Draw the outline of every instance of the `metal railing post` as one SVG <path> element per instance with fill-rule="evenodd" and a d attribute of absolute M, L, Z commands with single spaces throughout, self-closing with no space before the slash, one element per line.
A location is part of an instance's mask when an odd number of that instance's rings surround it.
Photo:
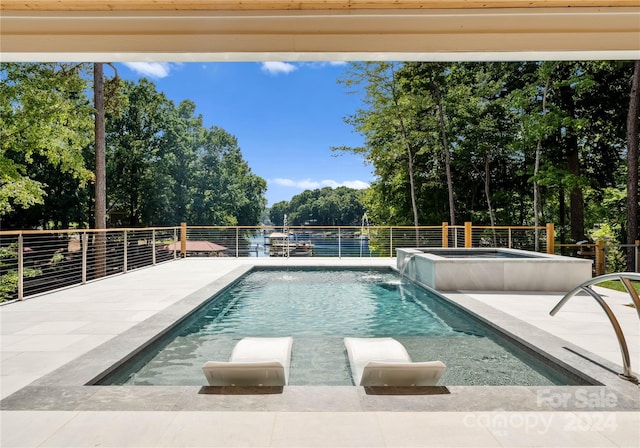
<path fill-rule="evenodd" d="M 152 239 L 151 243 L 152 249 L 152 265 L 156 265 L 156 233 L 155 229 L 152 229 Z"/>
<path fill-rule="evenodd" d="M 636 240 L 635 243 L 635 272 L 640 272 L 639 269 L 639 260 L 640 244 L 640 240 Z"/>
<path fill-rule="evenodd" d="M 236 241 L 235 245 L 236 249 L 236 258 L 240 257 L 239 256 L 239 229 L 240 228 L 236 227 Z"/>
<path fill-rule="evenodd" d="M 342 228 L 338 227 L 338 257 L 341 258 L 341 229 Z"/>
<path fill-rule="evenodd" d="M 181 243 L 180 247 L 181 247 L 180 251 L 182 257 L 186 257 L 187 247 L 187 227 L 186 222 L 182 222 L 184 223 L 181 223 Z"/>
<path fill-rule="evenodd" d="M 177 228 L 174 227 L 173 232 L 173 249 L 174 247 L 173 254 L 173 259 L 175 260 L 177 257 L 177 244 L 176 244 L 178 240 L 177 235 Z"/>
<path fill-rule="evenodd" d="M 17 258 L 18 266 L 18 280 L 17 289 L 18 300 L 24 300 L 24 256 L 23 235 L 19 233 L 18 238 Z"/>
<path fill-rule="evenodd" d="M 511 249 L 512 247 L 512 230 L 510 226 L 508 229 L 508 248 Z"/>
<path fill-rule="evenodd" d="M 124 256 L 123 265 L 123 273 L 127 273 L 128 265 L 128 247 L 127 232 L 125 229 L 123 232 Z"/>
<path fill-rule="evenodd" d="M 390 227 L 390 258 L 393 258 L 393 227 Z"/>
<path fill-rule="evenodd" d="M 86 285 L 87 279 L 87 266 L 88 242 L 89 238 L 87 232 L 83 232 L 81 240 L 82 248 L 82 279 L 81 283 Z"/>

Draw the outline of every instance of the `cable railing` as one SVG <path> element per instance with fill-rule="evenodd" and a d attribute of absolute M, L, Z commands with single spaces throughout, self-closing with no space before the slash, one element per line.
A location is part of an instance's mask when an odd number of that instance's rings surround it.
<path fill-rule="evenodd" d="M 505 226 L 490 227 L 473 225 L 453 226 L 444 223 L 437 226 L 288 226 L 284 230 L 282 226 L 191 226 L 147 228 L 0 231 L 0 302 L 15 300 L 74 285 L 185 257 L 199 256 L 236 257 L 395 257 L 397 248 L 432 247 L 495 247 L 534 250 L 535 231 L 540 232 L 541 250 L 553 254 L 553 225 L 539 227 Z"/>
<path fill-rule="evenodd" d="M 18 299 L 66 287 L 148 266 L 177 258 L 180 251 L 166 249 L 166 246 L 176 242 L 179 235 L 179 228 L 112 229 L 101 230 L 79 229 L 44 231 L 8 231 L 0 232 L 0 302 Z"/>
<path fill-rule="evenodd" d="M 640 272 L 640 241 L 635 241 L 634 244 L 613 244 L 602 241 L 597 241 L 593 243 L 582 242 L 573 244 L 555 244 L 554 249 L 554 253 L 560 255 L 588 259 L 593 260 L 593 272 L 594 276 L 598 276 L 610 273 L 614 273 L 625 269 L 630 264 L 632 272 Z M 630 259 L 631 263 L 627 263 L 627 256 Z"/>

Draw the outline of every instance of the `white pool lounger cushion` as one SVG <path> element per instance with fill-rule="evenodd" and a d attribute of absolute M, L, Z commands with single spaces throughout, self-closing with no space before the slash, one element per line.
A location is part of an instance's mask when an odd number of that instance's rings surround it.
<path fill-rule="evenodd" d="M 247 337 L 240 340 L 234 348 L 228 362 L 208 361 L 202 369 L 210 386 L 283 386 L 288 384 L 291 353 L 293 339 L 289 337 L 266 338 Z"/>
<path fill-rule="evenodd" d="M 402 344 L 393 338 L 358 338 L 346 337 L 344 341 L 347 351 L 355 384 L 363 386 L 435 386 L 446 369 L 446 365 L 440 361 L 420 362 L 412 362 L 408 353 Z"/>

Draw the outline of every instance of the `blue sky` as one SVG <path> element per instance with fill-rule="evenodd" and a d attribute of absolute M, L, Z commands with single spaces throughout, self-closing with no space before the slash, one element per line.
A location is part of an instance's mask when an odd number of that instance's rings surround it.
<path fill-rule="evenodd" d="M 364 139 L 342 120 L 362 106 L 357 95 L 347 94 L 345 87 L 336 83 L 347 67 L 344 63 L 316 62 L 176 63 L 138 63 L 117 64 L 119 75 L 125 79 L 133 80 L 145 77 L 153 81 L 159 90 L 177 104 L 184 99 L 190 99 L 197 105 L 196 113 L 202 115 L 206 127 L 218 126 L 236 137 L 244 158 L 254 173 L 266 180 L 268 187 L 266 194 L 269 206 L 278 201 L 287 200 L 307 189 L 344 185 L 354 188 L 365 188 L 373 180 L 372 167 L 364 164 L 362 157 L 350 154 L 332 152 L 329 148 L 337 146 L 361 146 Z"/>

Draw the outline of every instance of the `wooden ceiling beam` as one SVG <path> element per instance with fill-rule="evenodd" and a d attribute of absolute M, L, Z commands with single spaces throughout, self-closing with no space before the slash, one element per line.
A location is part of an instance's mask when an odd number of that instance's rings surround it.
<path fill-rule="evenodd" d="M 108 0 L 1 0 L 0 10 L 13 11 L 194 11 L 202 10 L 217 11 L 244 11 L 331 10 L 394 9 L 398 10 L 407 9 L 480 9 L 503 8 L 560 8 L 583 7 L 631 7 L 640 6 L 640 0 L 474 0 L 300 0 L 294 1 L 270 0 Z"/>
<path fill-rule="evenodd" d="M 418 60 L 609 59 L 640 59 L 640 0 L 593 1 L 589 0 L 498 0 L 436 1 L 320 0 L 289 2 L 263 0 L 223 1 L 183 0 L 56 0 L 0 0 L 0 61 L 97 61 L 167 60 L 182 61 L 270 60 L 362 60 L 385 59 Z M 36 9 L 46 7 L 57 10 Z"/>

